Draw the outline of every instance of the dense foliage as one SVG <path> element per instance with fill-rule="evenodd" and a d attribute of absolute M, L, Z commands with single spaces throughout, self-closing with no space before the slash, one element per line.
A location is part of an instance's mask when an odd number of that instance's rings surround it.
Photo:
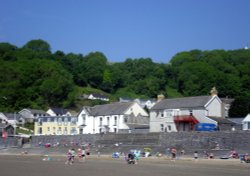
<path fill-rule="evenodd" d="M 44 108 L 51 106 L 74 107 L 78 96 L 83 93 L 78 89 L 82 87 L 90 87 L 101 90 L 114 98 L 121 96 L 128 97 L 155 98 L 157 94 L 161 93 L 168 97 L 208 95 L 212 87 L 216 86 L 220 97 L 227 97 L 241 99 L 241 97 L 245 97 L 244 101 L 250 102 L 250 50 L 244 50 L 244 49 L 227 51 L 221 50 L 204 51 L 196 50 L 178 53 L 173 57 L 169 63 L 155 63 L 149 58 L 128 59 L 120 63 L 110 63 L 103 53 L 97 52 L 90 53 L 86 55 L 70 53 L 68 55 L 61 51 L 51 52 L 51 47 L 46 41 L 38 39 L 30 41 L 22 47 L 19 48 L 9 43 L 0 43 L 0 111 L 8 111 L 19 110 L 25 107 L 36 108 Z M 248 108 L 244 114 L 250 112 Z"/>

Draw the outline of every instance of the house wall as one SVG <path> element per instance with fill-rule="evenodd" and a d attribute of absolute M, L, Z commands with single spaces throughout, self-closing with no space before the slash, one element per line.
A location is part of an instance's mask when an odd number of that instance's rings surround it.
<path fill-rule="evenodd" d="M 243 121 L 243 130 L 250 130 L 250 120 L 249 122 L 247 121 Z"/>
<path fill-rule="evenodd" d="M 87 113 L 86 110 L 82 110 L 78 116 L 78 126 L 81 126 L 83 123 L 83 118 L 81 118 L 85 115 L 86 122 L 85 124 L 86 126 L 82 128 L 83 130 L 83 134 L 94 134 L 102 132 L 116 132 L 118 133 L 120 129 L 124 129 L 125 130 L 129 129 L 129 128 L 124 121 L 124 115 L 128 115 L 133 114 L 136 116 L 140 114 L 143 116 L 148 116 L 148 113 L 136 103 L 135 103 L 130 107 L 122 114 L 113 115 L 99 116 L 92 116 Z M 109 130 L 110 131 L 106 131 L 106 126 L 108 126 Z M 100 119 L 102 119 L 102 123 L 101 124 Z M 108 117 L 109 119 L 109 124 L 108 121 Z M 116 117 L 116 121 L 115 119 Z"/>
<path fill-rule="evenodd" d="M 36 135 L 67 135 L 72 134 L 71 131 L 73 127 L 76 131 L 76 134 L 79 134 L 79 130 L 77 126 L 77 124 L 72 124 L 70 121 L 70 117 L 68 121 L 69 122 L 61 122 L 55 121 L 57 122 L 52 121 L 48 122 L 43 122 L 42 121 L 41 126 L 39 122 L 35 122 L 34 134 Z M 42 133 L 40 134 L 39 132 L 40 128 L 42 129 Z"/>
<path fill-rule="evenodd" d="M 169 132 L 173 132 L 177 131 L 173 118 L 173 112 L 169 112 L 171 113 L 171 116 L 168 112 L 167 114 L 167 110 L 163 111 L 151 111 L 150 114 L 149 131 L 152 132 L 162 132 L 166 131 Z"/>
<path fill-rule="evenodd" d="M 222 117 L 222 104 L 218 97 L 216 96 L 212 98 L 205 106 L 205 107 L 207 111 L 207 116 L 218 117 Z"/>
<path fill-rule="evenodd" d="M 138 103 L 134 103 L 127 111 L 126 110 L 124 114 L 128 115 L 133 114 L 136 116 L 138 116 L 138 114 L 141 114 L 143 116 L 148 116 L 148 114 Z"/>

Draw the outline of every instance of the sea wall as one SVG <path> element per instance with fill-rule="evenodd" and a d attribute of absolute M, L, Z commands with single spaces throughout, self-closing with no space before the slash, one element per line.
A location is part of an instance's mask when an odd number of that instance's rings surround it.
<path fill-rule="evenodd" d="M 172 147 L 176 147 L 178 151 L 184 149 L 187 153 L 191 153 L 195 151 L 212 151 L 216 152 L 223 151 L 228 151 L 234 149 L 241 152 L 250 152 L 250 131 L 242 131 L 226 132 L 221 131 L 217 132 L 186 132 L 164 133 L 133 134 L 112 134 L 114 133 L 106 134 L 86 134 L 82 135 L 62 136 L 34 136 L 30 139 L 28 143 L 30 148 L 42 148 L 48 143 L 52 146 L 50 148 L 57 147 L 58 151 L 65 151 L 65 148 L 74 147 L 84 146 L 88 146 L 94 152 L 111 153 L 115 151 L 125 152 L 131 149 L 135 149 L 142 150 L 147 147 L 147 148 L 151 148 L 153 152 L 160 152 L 165 153 L 167 149 Z M 0 142 L 0 147 L 11 147 L 16 146 L 21 143 L 11 138 L 5 140 L 1 139 Z"/>

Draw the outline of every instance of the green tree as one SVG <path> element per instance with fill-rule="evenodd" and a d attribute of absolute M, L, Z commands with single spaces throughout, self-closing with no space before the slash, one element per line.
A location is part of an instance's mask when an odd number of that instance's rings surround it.
<path fill-rule="evenodd" d="M 236 97 L 234 101 L 232 103 L 229 110 L 229 116 L 232 117 L 246 117 L 246 115 L 250 113 L 250 95 L 248 95 L 244 96 Z"/>
<path fill-rule="evenodd" d="M 30 49 L 34 51 L 41 51 L 50 52 L 51 50 L 51 48 L 49 44 L 47 44 L 49 43 L 45 41 L 40 39 L 36 39 L 38 40 L 32 40 L 26 43 L 23 47 L 23 48 L 28 49 Z"/>

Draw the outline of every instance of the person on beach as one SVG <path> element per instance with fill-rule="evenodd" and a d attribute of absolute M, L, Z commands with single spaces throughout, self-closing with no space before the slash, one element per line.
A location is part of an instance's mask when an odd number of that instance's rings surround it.
<path fill-rule="evenodd" d="M 72 148 L 71 153 L 72 160 L 71 158 L 73 164 L 75 157 L 76 154 L 75 149 Z"/>
<path fill-rule="evenodd" d="M 70 164 L 71 166 L 73 162 L 72 161 L 72 153 L 70 152 L 73 152 L 69 149 L 67 153 L 67 159 L 65 163 L 66 164 Z"/>
<path fill-rule="evenodd" d="M 77 153 L 79 163 L 80 162 L 82 162 L 83 161 L 82 150 L 81 148 L 78 148 Z"/>
<path fill-rule="evenodd" d="M 82 161 L 84 162 L 86 159 L 86 153 L 85 148 L 82 148 Z"/>
<path fill-rule="evenodd" d="M 198 159 L 198 152 L 196 150 L 194 153 L 194 158 L 196 162 Z"/>
<path fill-rule="evenodd" d="M 171 150 L 172 158 L 170 159 L 175 160 L 176 158 L 177 151 L 176 148 L 172 148 Z"/>

